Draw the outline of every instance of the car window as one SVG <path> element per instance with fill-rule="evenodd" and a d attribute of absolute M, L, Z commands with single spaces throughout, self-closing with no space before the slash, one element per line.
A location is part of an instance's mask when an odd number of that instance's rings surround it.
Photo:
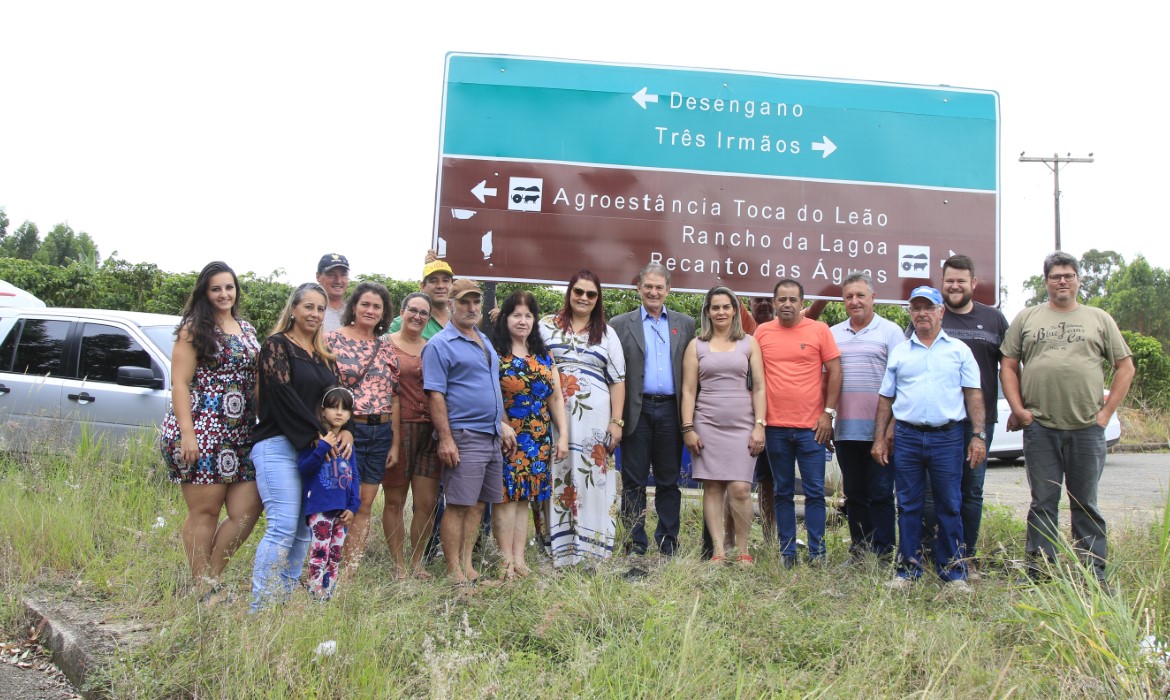
<path fill-rule="evenodd" d="M 159 350 L 170 360 L 172 353 L 175 340 L 175 325 L 166 325 L 164 326 L 142 326 L 141 329 L 150 339 Z"/>
<path fill-rule="evenodd" d="M 96 323 L 85 323 L 82 331 L 79 370 L 79 376 L 88 381 L 107 382 L 116 383 L 118 367 L 131 366 L 153 369 L 150 356 L 137 341 L 122 328 Z"/>
<path fill-rule="evenodd" d="M 15 325 L 0 348 L 0 370 L 32 375 L 51 376 L 61 376 L 64 372 L 64 346 L 71 322 L 63 320 L 25 319 Z"/>

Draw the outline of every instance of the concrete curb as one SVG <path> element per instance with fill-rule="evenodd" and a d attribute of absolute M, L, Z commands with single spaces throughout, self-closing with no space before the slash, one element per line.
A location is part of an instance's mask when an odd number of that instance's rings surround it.
<path fill-rule="evenodd" d="M 96 665 L 95 657 L 87 650 L 96 648 L 97 642 L 91 639 L 79 628 L 53 611 L 46 605 L 24 597 L 22 601 L 27 619 L 36 628 L 39 637 L 52 652 L 52 661 L 65 675 L 84 697 L 90 700 L 106 698 L 105 690 L 87 688 L 87 676 Z"/>

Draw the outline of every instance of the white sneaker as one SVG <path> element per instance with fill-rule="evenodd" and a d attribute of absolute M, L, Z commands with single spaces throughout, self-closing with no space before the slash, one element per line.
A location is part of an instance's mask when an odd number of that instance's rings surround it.
<path fill-rule="evenodd" d="M 950 581 L 943 585 L 945 591 L 952 594 L 973 594 L 974 590 L 966 581 L 962 579 Z"/>
<path fill-rule="evenodd" d="M 884 584 L 883 584 L 885 588 L 893 590 L 908 590 L 913 586 L 914 582 L 912 579 L 898 576 L 895 576 L 894 578 Z"/>

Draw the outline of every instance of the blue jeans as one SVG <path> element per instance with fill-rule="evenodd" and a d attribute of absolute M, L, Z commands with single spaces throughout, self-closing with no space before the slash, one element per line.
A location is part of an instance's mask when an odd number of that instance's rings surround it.
<path fill-rule="evenodd" d="M 257 485 L 267 518 L 266 530 L 257 547 L 253 574 L 251 611 L 256 612 L 271 602 L 288 597 L 296 586 L 300 577 L 310 540 L 310 532 L 302 512 L 302 485 L 297 466 L 296 452 L 286 437 L 273 437 L 261 441 L 253 446 L 251 454 L 257 473 Z"/>
<path fill-rule="evenodd" d="M 826 551 L 824 538 L 826 519 L 824 492 L 825 466 L 825 447 L 816 441 L 814 429 L 775 427 L 768 426 L 766 430 L 766 446 L 774 483 L 774 504 L 776 525 L 781 555 L 795 557 L 797 553 L 794 495 L 795 489 L 795 469 L 799 466 L 804 496 L 806 528 L 808 532 L 810 561 L 825 557 Z"/>
<path fill-rule="evenodd" d="M 938 522 L 935 552 L 938 575 L 945 581 L 966 579 L 966 566 L 961 556 L 963 545 L 963 527 L 959 512 L 961 500 L 961 482 L 965 459 L 962 423 L 955 423 L 948 429 L 937 432 L 924 432 L 898 420 L 895 427 L 893 459 L 896 489 L 899 502 L 899 577 L 916 579 L 923 574 L 921 547 L 922 514 L 928 473 Z"/>
<path fill-rule="evenodd" d="M 972 469 L 965 462 L 961 482 L 961 497 L 960 516 L 963 524 L 964 540 L 964 548 L 963 557 L 969 559 L 975 557 L 978 538 L 980 533 L 983 504 L 983 492 L 987 467 L 987 457 Z M 937 529 L 937 520 L 928 476 L 923 514 L 923 545 L 926 556 L 932 557 L 933 535 Z M 970 421 L 964 421 L 964 460 L 973 432 Z M 985 447 L 989 450 L 994 436 L 996 423 L 988 423 L 985 428 L 987 439 Z"/>
<path fill-rule="evenodd" d="M 846 512 L 851 538 L 851 553 L 858 554 L 871 551 L 880 555 L 890 554 L 894 551 L 896 535 L 895 524 L 894 477 L 891 465 L 881 466 L 871 456 L 872 441 L 840 440 L 835 442 L 846 501 Z"/>
<path fill-rule="evenodd" d="M 353 455 L 359 471 L 361 484 L 381 484 L 385 475 L 387 458 L 392 445 L 393 435 L 392 426 L 388 423 L 371 425 L 354 421 L 352 430 L 353 440 Z"/>
<path fill-rule="evenodd" d="M 1073 543 L 1082 561 L 1093 569 L 1099 578 L 1103 578 L 1107 553 L 1106 525 L 1097 505 L 1098 485 L 1103 471 L 1107 449 L 1103 428 L 1096 425 L 1077 430 L 1064 430 L 1045 427 L 1038 422 L 1034 422 L 1024 429 L 1025 468 L 1031 492 L 1031 503 L 1027 518 L 1026 552 L 1032 557 L 1043 556 L 1053 558 L 1055 554 L 1055 543 L 1059 538 L 1059 505 L 1062 483 L 1068 492 Z"/>

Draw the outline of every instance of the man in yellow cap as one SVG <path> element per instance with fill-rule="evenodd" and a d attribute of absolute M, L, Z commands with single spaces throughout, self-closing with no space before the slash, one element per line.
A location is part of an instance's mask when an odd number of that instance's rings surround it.
<path fill-rule="evenodd" d="M 431 310 L 430 318 L 421 335 L 424 339 L 429 340 L 446 326 L 451 317 L 448 302 L 454 278 L 452 268 L 445 260 L 433 259 L 428 254 L 428 261 L 424 266 L 420 290 L 430 296 Z M 402 320 L 399 315 L 391 324 L 389 332 L 394 333 L 401 329 Z"/>

